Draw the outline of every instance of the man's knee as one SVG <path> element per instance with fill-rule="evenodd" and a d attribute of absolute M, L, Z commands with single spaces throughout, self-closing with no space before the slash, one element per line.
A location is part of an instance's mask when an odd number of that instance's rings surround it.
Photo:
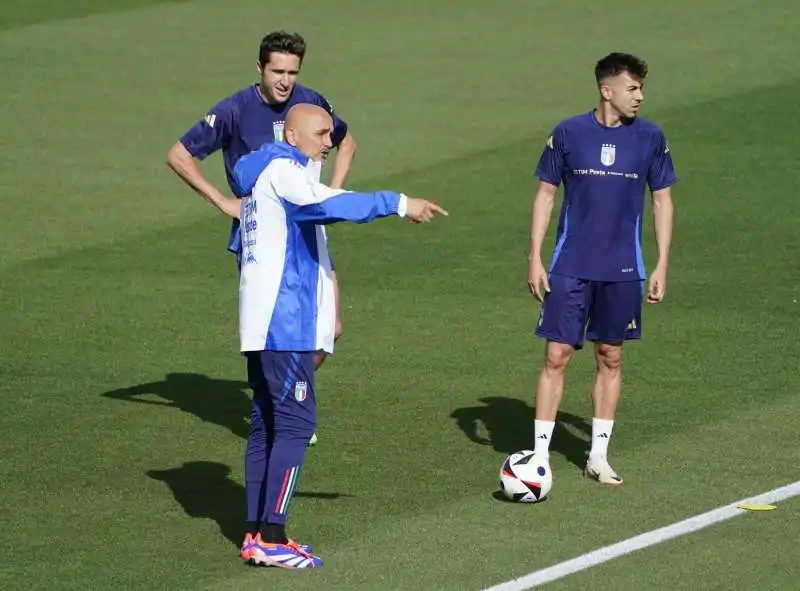
<path fill-rule="evenodd" d="M 574 352 L 574 348 L 570 345 L 549 341 L 546 348 L 545 365 L 545 370 L 549 373 L 564 373 L 569 364 Z"/>
<path fill-rule="evenodd" d="M 597 367 L 599 372 L 614 374 L 619 372 L 621 367 L 622 345 L 613 345 L 599 342 L 596 346 L 596 353 Z"/>

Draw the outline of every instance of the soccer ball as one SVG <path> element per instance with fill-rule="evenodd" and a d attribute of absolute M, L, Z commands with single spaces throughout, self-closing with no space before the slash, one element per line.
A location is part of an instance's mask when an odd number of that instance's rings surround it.
<path fill-rule="evenodd" d="M 548 460 L 539 456 L 534 455 L 534 451 L 524 450 L 510 455 L 503 461 L 500 471 L 500 483 L 501 489 L 505 496 L 512 501 L 517 502 L 534 503 L 545 499 L 551 490 L 553 479 Z"/>

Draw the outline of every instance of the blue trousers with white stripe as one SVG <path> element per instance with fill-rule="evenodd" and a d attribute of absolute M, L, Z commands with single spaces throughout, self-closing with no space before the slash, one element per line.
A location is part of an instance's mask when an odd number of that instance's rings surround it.
<path fill-rule="evenodd" d="M 253 393 L 253 399 L 250 430 L 245 453 L 245 481 L 248 522 L 285 524 L 290 502 L 298 484 L 308 442 L 316 428 L 316 404 L 314 390 L 314 352 L 292 352 L 262 351 L 247 353 L 248 380 Z"/>

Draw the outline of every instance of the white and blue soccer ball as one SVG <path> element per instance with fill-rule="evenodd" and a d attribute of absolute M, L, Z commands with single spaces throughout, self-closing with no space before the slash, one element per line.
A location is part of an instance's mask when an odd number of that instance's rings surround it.
<path fill-rule="evenodd" d="M 503 462 L 500 469 L 500 486 L 503 493 L 508 499 L 514 502 L 533 503 L 544 500 L 550 492 L 553 484 L 553 478 L 548 459 L 536 455 L 530 450 L 522 450 L 508 456 Z"/>

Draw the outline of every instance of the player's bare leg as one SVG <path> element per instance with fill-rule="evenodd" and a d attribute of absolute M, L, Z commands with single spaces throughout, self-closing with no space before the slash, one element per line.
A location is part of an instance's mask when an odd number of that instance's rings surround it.
<path fill-rule="evenodd" d="M 586 467 L 586 473 L 604 484 L 617 485 L 623 482 L 610 466 L 607 460 L 607 451 L 613 428 L 614 420 L 621 393 L 621 369 L 622 345 L 602 343 L 595 343 L 595 356 L 597 365 L 594 389 L 592 395 L 593 404 L 592 437 L 591 449 Z"/>
<path fill-rule="evenodd" d="M 595 356 L 597 364 L 594 388 L 592 397 L 595 418 L 614 421 L 615 416 L 621 393 L 621 369 L 622 345 L 615 345 L 603 343 L 595 343 Z"/>
<path fill-rule="evenodd" d="M 338 282 L 335 270 L 332 273 L 334 292 L 336 314 L 334 338 L 335 343 L 340 337 L 342 333 L 342 327 L 339 294 L 339 289 Z M 327 357 L 324 351 L 319 351 L 315 356 L 314 362 L 315 364 L 315 370 L 318 370 L 325 361 Z M 316 433 L 314 433 L 309 442 L 309 446 L 312 446 L 316 444 L 318 439 Z"/>
<path fill-rule="evenodd" d="M 549 447 L 557 414 L 563 395 L 566 372 L 574 353 L 574 348 L 570 345 L 547 341 L 545 352 L 545 361 L 537 382 L 536 397 L 536 409 L 534 429 L 534 452 L 549 458 Z"/>

